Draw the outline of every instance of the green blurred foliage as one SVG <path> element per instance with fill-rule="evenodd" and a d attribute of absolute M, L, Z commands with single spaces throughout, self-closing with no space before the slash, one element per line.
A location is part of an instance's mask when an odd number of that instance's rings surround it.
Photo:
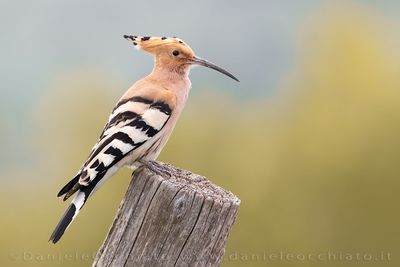
<path fill-rule="evenodd" d="M 282 83 L 277 95 L 266 99 L 244 102 L 216 93 L 213 87 L 192 89 L 203 92 L 191 100 L 159 160 L 205 175 L 215 183 L 237 194 L 242 200 L 238 218 L 229 238 L 224 266 L 319 266 L 327 264 L 333 266 L 358 266 L 362 264 L 399 266 L 400 223 L 399 204 L 400 112 L 399 98 L 400 94 L 399 55 L 393 48 L 397 36 L 387 35 L 388 29 L 394 25 L 372 10 L 359 5 L 330 5 L 321 9 L 302 25 L 298 35 L 297 60 L 293 69 Z M 124 88 L 115 81 L 105 80 L 106 74 L 80 70 L 73 73 L 62 75 L 52 83 L 48 96 L 32 115 L 32 144 L 36 158 L 34 167 L 1 174 L 15 178 L 0 194 L 2 211 L 0 248 L 2 252 L 0 266 L 88 266 L 106 234 L 129 182 L 130 174 L 126 169 L 109 181 L 91 200 L 58 245 L 48 244 L 47 239 L 66 206 L 54 197 L 57 191 L 79 167 L 97 138 L 113 105 L 122 91 L 110 91 L 110 88 Z M 369 253 L 376 257 L 382 252 L 391 254 L 391 261 L 361 260 L 298 260 L 280 259 L 280 254 L 308 255 L 329 252 L 334 254 L 345 253 Z M 279 259 L 271 260 L 262 258 L 276 253 Z"/>

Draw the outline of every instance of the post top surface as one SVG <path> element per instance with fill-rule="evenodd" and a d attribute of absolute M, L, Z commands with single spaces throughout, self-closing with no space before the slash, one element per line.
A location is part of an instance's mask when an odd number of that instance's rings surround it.
<path fill-rule="evenodd" d="M 224 189 L 214 184 L 205 177 L 191 172 L 186 170 L 179 169 L 169 164 L 156 161 L 149 161 L 144 165 L 138 168 L 136 172 L 147 171 L 159 176 L 159 178 L 166 182 L 174 185 L 181 188 L 181 190 L 192 190 L 202 195 L 207 198 L 207 197 L 211 198 L 215 201 L 224 202 L 228 202 L 234 205 L 240 205 L 240 199 L 231 192 Z"/>

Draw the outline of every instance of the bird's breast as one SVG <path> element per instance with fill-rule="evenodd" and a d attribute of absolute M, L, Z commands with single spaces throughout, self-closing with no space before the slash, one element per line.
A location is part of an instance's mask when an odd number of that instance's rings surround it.
<path fill-rule="evenodd" d="M 171 115 L 165 123 L 159 132 L 146 142 L 142 145 L 130 153 L 125 162 L 121 162 L 121 164 L 135 166 L 138 160 L 155 160 L 161 152 L 163 148 L 168 141 L 183 110 L 189 95 L 190 87 L 190 82 L 187 78 L 187 81 L 180 81 L 176 83 L 170 83 L 168 87 L 164 85 L 158 87 L 158 90 L 167 90 L 170 92 L 167 94 L 162 94 L 173 96 L 170 98 L 164 99 L 166 105 L 167 103 L 171 109 Z"/>

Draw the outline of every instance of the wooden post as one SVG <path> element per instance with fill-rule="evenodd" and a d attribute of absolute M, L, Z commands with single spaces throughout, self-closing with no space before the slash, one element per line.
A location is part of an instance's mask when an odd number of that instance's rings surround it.
<path fill-rule="evenodd" d="M 93 266 L 103 267 L 110 266 L 220 266 L 225 250 L 225 243 L 238 211 L 240 200 L 230 192 L 212 184 L 204 177 L 182 170 L 173 167 L 167 164 L 156 162 L 150 162 L 135 171 L 127 192 L 121 203 L 115 219 L 103 244 L 96 255 Z"/>

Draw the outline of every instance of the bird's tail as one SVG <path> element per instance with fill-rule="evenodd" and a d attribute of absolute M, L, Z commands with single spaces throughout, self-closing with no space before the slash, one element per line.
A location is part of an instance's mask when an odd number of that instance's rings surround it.
<path fill-rule="evenodd" d="M 55 228 L 49 240 L 50 241 L 55 244 L 62 236 L 71 223 L 75 218 L 79 212 L 86 202 L 89 195 L 86 191 L 84 187 L 83 189 L 79 190 L 59 222 Z"/>
<path fill-rule="evenodd" d="M 98 175 L 89 185 L 85 186 L 80 185 L 79 182 L 80 173 L 75 177 L 61 189 L 57 196 L 59 197 L 65 194 L 64 201 L 69 197 L 76 192 L 76 194 L 74 198 L 54 230 L 49 240 L 53 243 L 56 243 L 62 236 L 66 230 L 78 214 L 79 212 L 93 193 L 111 176 L 119 169 L 117 168 L 111 168 L 111 169 Z"/>

